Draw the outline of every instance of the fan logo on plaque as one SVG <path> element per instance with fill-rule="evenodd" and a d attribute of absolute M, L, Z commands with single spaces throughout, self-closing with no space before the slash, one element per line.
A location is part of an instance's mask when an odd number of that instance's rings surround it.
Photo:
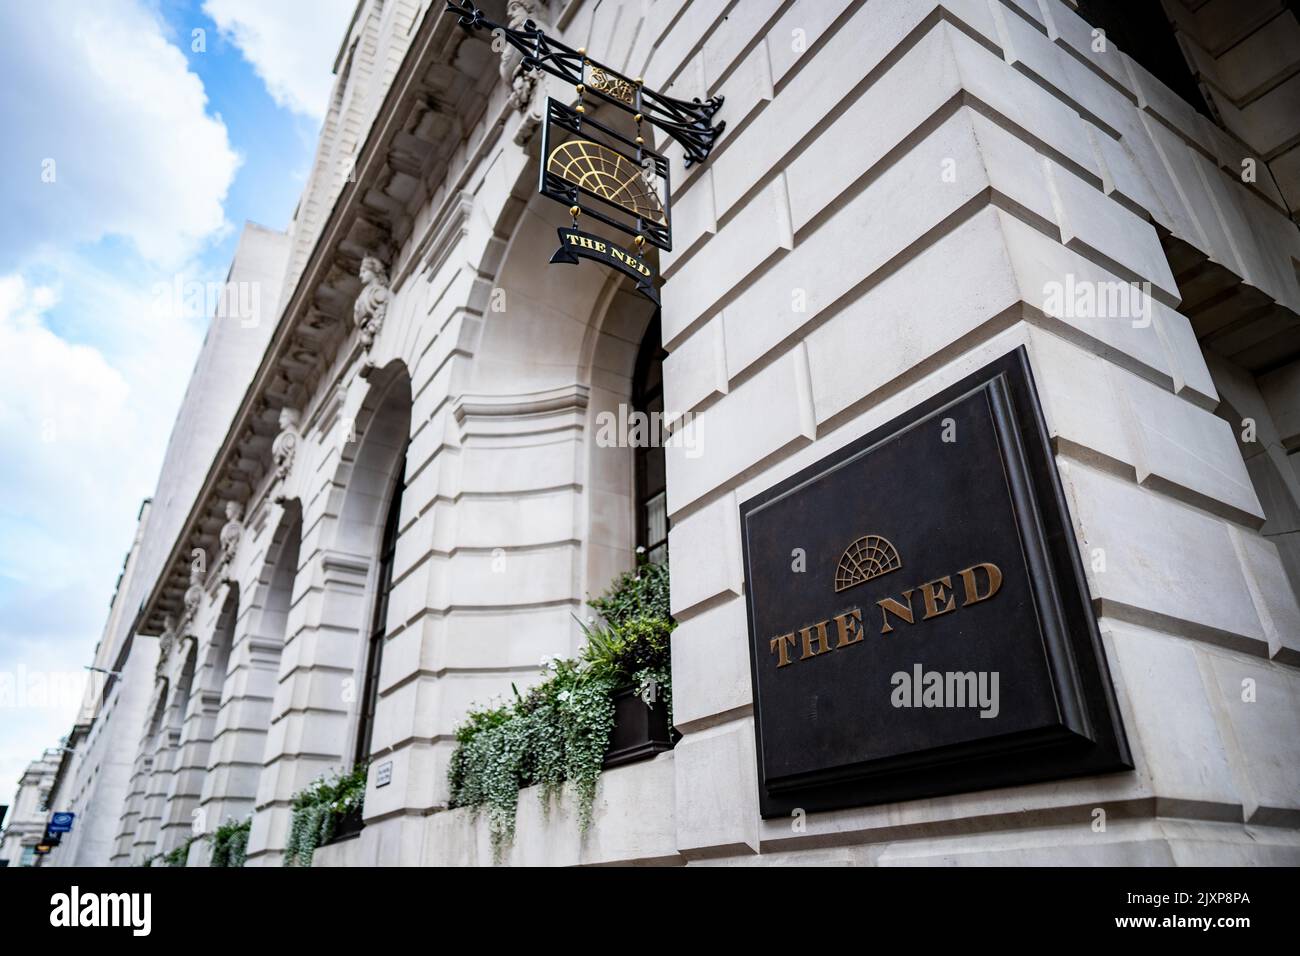
<path fill-rule="evenodd" d="M 902 564 L 898 551 L 886 538 L 872 534 L 859 538 L 850 544 L 841 557 L 835 573 L 834 590 L 839 593 L 900 568 Z"/>
<path fill-rule="evenodd" d="M 578 99 L 573 107 L 548 97 L 542 136 L 539 193 L 567 207 L 572 226 L 557 229 L 560 245 L 550 262 L 575 264 L 582 258 L 594 259 L 631 277 L 639 291 L 659 305 L 655 268 L 645 256 L 646 244 L 670 252 L 672 248 L 670 206 L 669 164 L 665 156 L 646 146 L 645 124 L 658 129 L 683 146 L 685 166 L 705 161 L 726 123 L 712 121 L 724 98 L 686 101 L 668 97 L 588 57 L 584 48 L 575 49 L 549 36 L 528 19 L 516 30 L 490 21 L 472 2 L 448 0 L 447 9 L 467 31 L 485 30 L 521 52 L 523 69 L 543 71 L 573 84 Z M 587 220 L 631 236 L 631 249 L 578 227 Z M 610 107 L 600 119 L 587 115 L 588 108 Z"/>

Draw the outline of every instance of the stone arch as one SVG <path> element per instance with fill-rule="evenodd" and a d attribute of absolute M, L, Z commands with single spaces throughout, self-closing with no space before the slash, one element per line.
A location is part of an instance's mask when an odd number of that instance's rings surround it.
<path fill-rule="evenodd" d="M 123 834 L 131 846 L 131 862 L 137 866 L 154 854 L 165 793 L 156 791 L 155 783 L 160 777 L 161 764 L 165 761 L 163 742 L 170 683 L 165 675 L 160 674 L 156 679 L 153 701 L 149 708 L 149 718 L 138 750 L 125 821 L 135 820 Z"/>
<path fill-rule="evenodd" d="M 577 529 L 582 553 L 578 575 L 582 587 L 574 610 L 580 612 L 586 597 L 601 593 L 615 575 L 635 565 L 634 452 L 627 445 L 597 445 L 600 426 L 612 416 L 616 422 L 630 404 L 637 359 L 647 333 L 657 329 L 657 307 L 637 291 L 629 279 L 589 261 L 574 265 L 550 265 L 547 253 L 556 246 L 556 227 L 569 224 L 566 212 L 550 200 L 533 195 L 513 223 L 505 219 L 498 225 L 513 228 L 494 278 L 494 287 L 504 291 L 505 311 L 485 311 L 468 392 L 489 394 L 506 389 L 540 395 L 571 387 L 581 408 L 584 450 L 578 456 L 577 484 L 586 492 Z M 534 189 L 536 163 L 529 163 L 520 179 L 521 188 Z M 573 622 L 569 651 L 576 650 L 582 636 Z"/>
<path fill-rule="evenodd" d="M 334 484 L 343 487 L 344 495 L 332 537 L 332 546 L 335 550 L 368 556 L 374 552 L 382 527 L 395 469 L 411 436 L 411 379 L 403 361 L 395 360 L 370 375 L 368 389 L 356 418 L 356 440 L 345 446 Z"/>
<path fill-rule="evenodd" d="M 240 608 L 240 591 L 238 583 L 231 581 L 225 585 L 225 594 L 209 640 L 192 648 L 194 659 L 188 703 L 184 718 L 177 772 L 169 798 L 168 825 L 179 827 L 184 822 L 196 833 L 209 833 L 222 821 L 209 819 L 210 777 L 213 738 L 216 734 L 226 676 Z M 208 848 L 201 845 L 197 851 L 201 860 Z"/>
<path fill-rule="evenodd" d="M 409 373 L 401 360 L 370 369 L 351 439 L 342 446 L 327 492 L 313 500 L 313 512 L 303 518 L 306 531 L 291 606 L 285 609 L 285 663 L 279 673 L 264 766 L 249 847 L 249 863 L 259 866 L 277 860 L 287 835 L 292 795 L 324 772 L 349 768 L 353 759 L 366 649 L 367 624 L 373 607 L 378 549 L 394 480 L 410 436 L 412 393 Z M 269 600 L 262 616 L 268 622 L 282 611 Z"/>
<path fill-rule="evenodd" d="M 220 699 L 200 804 L 206 822 L 211 829 L 225 822 L 244 818 L 264 802 L 263 786 L 268 755 L 273 749 L 269 743 L 283 651 L 290 632 L 290 621 L 299 586 L 299 570 L 304 517 L 298 499 L 285 500 L 245 606 L 233 608 L 232 636 L 223 673 L 215 668 L 222 655 L 221 647 L 213 646 L 211 684 L 220 687 Z"/>
<path fill-rule="evenodd" d="M 586 463 L 589 494 L 586 575 L 586 593 L 593 596 L 602 592 L 615 575 L 634 566 L 637 538 L 635 449 L 623 442 L 623 424 L 635 410 L 633 391 L 639 365 L 648 353 L 661 348 L 658 310 L 625 279 L 618 280 L 600 310 L 593 317 L 584 351 L 590 356 L 584 362 L 591 380 Z M 613 425 L 617 444 L 603 439 Z"/>
<path fill-rule="evenodd" d="M 192 813 L 197 807 L 203 772 L 187 762 L 187 729 L 191 735 L 196 729 L 189 719 L 194 699 L 194 683 L 198 653 L 198 640 L 192 636 L 180 640 L 178 651 L 183 657 L 167 712 L 168 756 L 170 765 L 165 770 L 165 802 L 160 823 L 158 846 L 159 852 L 169 852 L 181 844 L 192 832 L 193 822 Z M 169 743 L 174 735 L 175 745 Z"/>
<path fill-rule="evenodd" d="M 353 695 L 349 705 L 342 762 L 351 766 L 358 754 L 358 738 L 362 734 L 368 678 L 378 683 L 382 644 L 396 625 L 374 620 L 376 614 L 387 615 L 388 605 L 382 592 L 392 582 L 381 580 L 380 556 L 387 517 L 394 499 L 401 500 L 400 483 L 410 477 L 404 466 L 413 426 L 411 378 L 403 361 L 395 360 L 370 375 L 370 386 L 357 417 L 356 441 L 347 446 L 339 475 L 345 477 L 344 494 L 333 536 L 335 553 L 355 556 L 357 572 L 364 566 L 365 578 L 355 657 L 351 670 Z M 381 630 L 379 654 L 373 653 L 370 640 L 377 626 Z M 407 515 L 397 515 L 397 533 L 407 524 Z"/>
<path fill-rule="evenodd" d="M 397 785 L 366 805 L 366 818 L 402 813 L 414 819 L 447 803 L 446 764 L 466 708 L 506 697 L 540 677 L 544 656 L 576 654 L 585 640 L 579 623 L 589 596 L 602 592 L 616 574 L 634 565 L 633 454 L 628 446 L 596 447 L 597 417 L 628 405 L 638 353 L 656 310 L 623 276 L 593 263 L 550 265 L 548 259 L 557 242 L 556 227 L 567 224 L 565 210 L 537 196 L 504 208 L 477 269 L 486 293 L 469 304 L 471 335 L 458 331 L 458 351 L 442 381 L 418 384 L 442 430 L 425 442 L 423 421 L 415 422 L 405 507 L 422 518 L 408 528 L 409 565 L 425 559 L 409 592 L 410 626 L 393 638 L 403 646 L 385 669 L 377 735 Z M 522 164 L 515 194 L 523 198 L 535 188 L 535 165 Z"/>

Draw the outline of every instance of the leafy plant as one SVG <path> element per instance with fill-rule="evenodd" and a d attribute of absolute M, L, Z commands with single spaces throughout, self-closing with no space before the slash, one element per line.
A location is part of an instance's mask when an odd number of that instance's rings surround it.
<path fill-rule="evenodd" d="M 228 820 L 216 829 L 211 836 L 212 850 L 209 866 L 221 868 L 243 867 L 246 860 L 248 840 L 251 828 L 251 817 L 240 821 Z"/>
<path fill-rule="evenodd" d="M 579 623 L 588 642 L 577 660 L 554 659 L 543 662 L 548 671 L 543 681 L 522 696 L 517 690 L 510 704 L 470 712 L 456 734 L 457 746 L 450 761 L 449 778 L 452 807 L 471 807 L 487 816 L 494 854 L 498 855 L 514 835 L 519 790 L 536 784 L 545 809 L 567 781 L 576 791 L 580 831 L 590 827 L 595 792 L 615 720 L 614 692 L 632 683 L 641 694 L 650 683 L 669 701 L 671 726 L 671 679 L 669 635 L 675 625 L 668 613 L 668 566 L 644 563 L 635 571 L 622 574 L 604 595 L 589 602 L 604 620 Z"/>
<path fill-rule="evenodd" d="M 170 867 L 185 867 L 190 847 L 200 837 L 192 836 L 167 853 L 156 854 L 146 865 L 155 865 L 159 862 L 163 865 Z"/>
<path fill-rule="evenodd" d="M 335 833 L 340 822 L 351 813 L 363 808 L 368 766 L 362 762 L 345 774 L 334 773 L 319 778 L 293 796 L 291 805 L 293 813 L 283 863 L 287 866 L 310 866 L 315 849 L 329 841 Z"/>
<path fill-rule="evenodd" d="M 671 622 L 669 586 L 669 567 L 667 563 L 654 563 L 642 561 L 635 570 L 625 572 L 619 576 L 602 596 L 588 602 L 611 628 L 618 630 L 633 617 L 652 617 Z"/>

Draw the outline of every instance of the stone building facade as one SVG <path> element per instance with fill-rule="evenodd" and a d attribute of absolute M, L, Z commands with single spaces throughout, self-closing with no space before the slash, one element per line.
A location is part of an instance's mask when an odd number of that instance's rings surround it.
<path fill-rule="evenodd" d="M 536 195 L 542 102 L 575 96 L 555 79 L 530 77 L 429 0 L 362 0 L 338 56 L 336 85 L 311 177 L 287 238 L 264 233 L 245 259 L 266 294 L 266 320 L 247 329 L 215 319 L 101 657 L 116 662 L 118 781 L 88 802 L 80 824 L 114 832 L 86 862 L 137 863 L 227 819 L 252 815 L 248 866 L 280 863 L 295 792 L 324 772 L 372 761 L 361 835 L 316 851 L 315 865 L 491 863 L 487 822 L 446 806 L 453 733 L 467 710 L 540 678 L 543 657 L 577 652 L 586 600 L 632 563 L 656 521 L 670 527 L 676 749 L 602 775 L 591 830 L 582 836 L 568 798 L 548 814 L 525 792 L 507 863 L 1297 863 L 1300 854 L 1300 231 L 1296 224 L 1299 73 L 1294 14 L 1282 2 L 1171 2 L 1155 33 L 1114 18 L 1116 5 L 1040 0 L 521 0 L 483 4 L 500 23 L 524 20 L 677 98 L 723 96 L 726 128 L 707 162 L 685 167 L 681 146 L 660 141 L 671 162 L 673 249 L 660 255 L 661 311 L 601 266 L 546 264 L 567 211 Z M 738 505 L 1019 346 L 1028 353 L 1135 766 L 1128 772 L 772 819 L 760 817 Z M 666 447 L 666 498 L 644 495 L 632 450 L 595 441 L 598 416 L 627 407 L 658 350 L 668 417 L 692 416 L 700 442 Z M 1093 292 L 1137 287 L 1134 310 L 1101 308 Z"/>
<path fill-rule="evenodd" d="M 38 866 L 37 846 L 41 844 L 44 837 L 54 779 L 62 757 L 62 750 L 52 747 L 29 764 L 18 781 L 18 786 L 4 821 L 5 827 L 0 836 L 0 860 L 6 866 Z"/>

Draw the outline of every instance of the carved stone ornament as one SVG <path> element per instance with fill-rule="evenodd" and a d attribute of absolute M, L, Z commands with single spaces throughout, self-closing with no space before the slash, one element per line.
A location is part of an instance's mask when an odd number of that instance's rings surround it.
<path fill-rule="evenodd" d="M 170 614 L 164 617 L 164 628 L 159 640 L 159 663 L 160 667 L 167 657 L 175 641 L 176 635 L 176 623 L 174 619 Z"/>
<path fill-rule="evenodd" d="M 221 565 L 227 565 L 233 560 L 243 533 L 243 505 L 235 501 L 228 501 L 225 510 L 228 521 L 222 528 L 220 532 L 221 556 Z"/>
<path fill-rule="evenodd" d="M 292 467 L 299 439 L 298 428 L 301 413 L 296 409 L 285 405 L 280 411 L 279 418 L 280 431 L 273 442 L 271 450 L 278 482 L 284 482 Z"/>
<path fill-rule="evenodd" d="M 506 43 L 501 50 L 501 75 L 511 89 L 508 101 L 513 108 L 525 114 L 514 138 L 515 145 L 527 146 L 544 119 L 544 106 L 537 92 L 540 85 L 541 72 L 526 70 L 522 62 L 522 53 Z M 551 31 L 551 25 L 538 17 L 544 10 L 544 5 L 537 0 L 511 0 L 507 4 L 507 22 L 511 29 L 521 29 L 526 21 L 532 20 L 536 26 L 545 31 Z"/>
<path fill-rule="evenodd" d="M 363 286 L 354 304 L 354 319 L 359 330 L 362 346 L 368 352 L 382 328 L 387 312 L 390 295 L 387 267 L 375 256 L 365 256 L 362 261 L 359 271 Z"/>
<path fill-rule="evenodd" d="M 202 600 L 204 591 L 203 583 L 204 573 L 197 564 L 191 566 L 190 575 L 190 587 L 185 591 L 184 600 L 185 611 L 183 616 L 182 625 L 188 625 L 195 617 Z"/>

